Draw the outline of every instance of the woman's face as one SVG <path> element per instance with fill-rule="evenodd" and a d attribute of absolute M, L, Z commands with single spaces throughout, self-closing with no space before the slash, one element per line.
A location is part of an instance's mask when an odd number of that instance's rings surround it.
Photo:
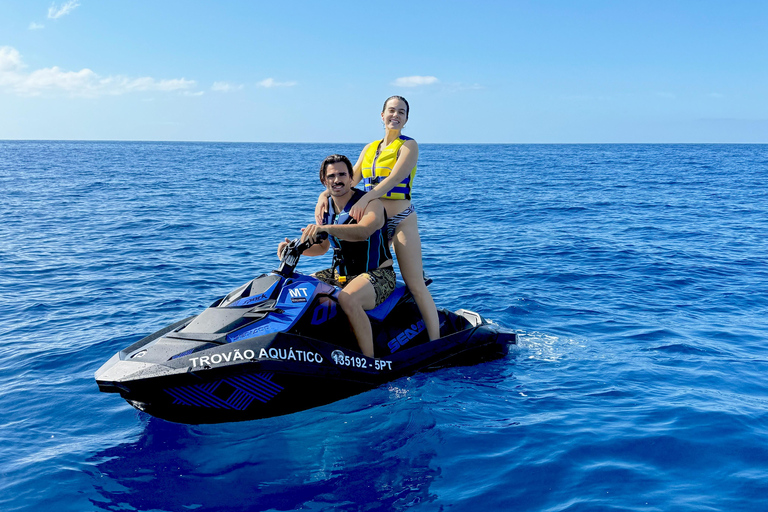
<path fill-rule="evenodd" d="M 404 101 L 396 98 L 392 98 L 386 103 L 385 108 L 381 115 L 385 128 L 388 129 L 402 130 L 407 121 L 407 106 Z"/>

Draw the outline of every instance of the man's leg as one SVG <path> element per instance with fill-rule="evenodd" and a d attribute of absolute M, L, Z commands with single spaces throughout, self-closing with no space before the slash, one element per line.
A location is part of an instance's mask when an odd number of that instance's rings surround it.
<path fill-rule="evenodd" d="M 373 286 L 365 276 L 358 276 L 346 285 L 343 290 L 339 292 L 338 297 L 339 304 L 349 320 L 351 328 L 356 337 L 362 353 L 368 357 L 374 357 L 374 351 L 372 331 L 370 321 L 365 311 L 375 308 L 376 302 L 376 294 Z"/>
<path fill-rule="evenodd" d="M 316 271 L 311 276 L 316 278 L 321 281 L 328 284 L 341 287 L 342 285 L 336 280 L 334 272 L 332 268 Z"/>

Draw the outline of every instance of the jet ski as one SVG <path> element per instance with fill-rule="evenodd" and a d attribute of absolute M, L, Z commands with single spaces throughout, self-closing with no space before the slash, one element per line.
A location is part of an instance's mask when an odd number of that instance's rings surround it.
<path fill-rule="evenodd" d="M 461 309 L 454 312 L 438 308 L 441 338 L 430 341 L 415 301 L 403 283 L 398 282 L 392 294 L 379 306 L 367 312 L 372 324 L 375 358 L 364 357 L 337 299 L 339 288 L 294 271 L 301 255 L 310 245 L 295 238 L 285 249 L 278 269 L 255 278 L 215 301 L 201 313 L 178 321 L 140 340 L 114 355 L 94 374 L 100 391 L 119 394 L 134 407 L 153 416 L 174 422 L 194 424 L 244 421 L 283 415 L 327 404 L 377 387 L 385 383 L 416 372 L 455 365 L 466 365 L 504 356 L 517 335 L 488 322 L 477 313 Z"/>

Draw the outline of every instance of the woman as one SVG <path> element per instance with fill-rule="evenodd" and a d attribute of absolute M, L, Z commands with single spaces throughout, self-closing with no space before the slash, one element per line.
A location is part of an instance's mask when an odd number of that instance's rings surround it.
<path fill-rule="evenodd" d="M 411 202 L 411 189 L 417 168 L 418 148 L 416 141 L 401 134 L 409 116 L 409 106 L 404 97 L 392 96 L 386 100 L 381 115 L 385 130 L 384 138 L 366 145 L 354 166 L 353 186 L 363 180 L 366 193 L 350 210 L 351 216 L 359 221 L 367 204 L 377 198 L 382 200 L 388 219 L 388 236 L 394 248 L 402 277 L 412 294 L 423 318 L 430 341 L 439 338 L 439 320 L 435 304 L 424 282 L 421 245 L 417 222 L 417 215 Z M 320 195 L 316 209 L 316 221 L 320 224 L 328 204 L 327 191 Z"/>

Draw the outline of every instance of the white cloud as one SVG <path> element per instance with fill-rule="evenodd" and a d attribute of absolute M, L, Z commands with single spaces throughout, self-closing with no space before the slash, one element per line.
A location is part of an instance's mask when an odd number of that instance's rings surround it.
<path fill-rule="evenodd" d="M 56 19 L 63 16 L 69 14 L 73 10 L 80 5 L 78 0 L 69 0 L 63 4 L 59 8 L 54 4 L 51 5 L 48 10 L 48 19 Z"/>
<path fill-rule="evenodd" d="M 278 82 L 274 80 L 274 79 L 270 77 L 261 81 L 255 85 L 266 88 L 281 87 L 291 87 L 297 85 L 297 82 L 293 81 L 283 82 Z"/>
<path fill-rule="evenodd" d="M 0 49 L 0 81 L 6 72 L 12 72 L 23 69 L 26 66 L 22 63 L 20 54 L 15 48 L 7 46 L 2 46 Z"/>
<path fill-rule="evenodd" d="M 407 77 L 402 77 L 398 78 L 392 82 L 392 85 L 400 87 L 414 87 L 434 84 L 440 81 L 436 77 L 432 76 L 409 76 Z"/>
<path fill-rule="evenodd" d="M 28 28 L 30 30 L 37 30 L 45 28 L 43 24 L 39 24 L 35 22 L 31 22 Z"/>
<path fill-rule="evenodd" d="M 14 47 L 4 46 L 0 48 L 0 89 L 23 96 L 37 96 L 47 92 L 56 93 L 67 93 L 73 96 L 93 97 L 109 95 L 118 95 L 135 92 L 154 91 L 168 92 L 179 91 L 189 92 L 196 84 L 195 80 L 179 79 L 170 79 L 160 80 L 150 77 L 131 78 L 121 75 L 103 77 L 91 70 L 86 68 L 79 71 L 66 71 L 56 66 L 26 72 L 24 64 L 18 51 Z"/>
<path fill-rule="evenodd" d="M 233 84 L 226 82 L 220 81 L 216 81 L 218 82 L 214 82 L 211 88 L 212 91 L 221 92 L 230 92 L 243 89 L 244 86 L 241 84 Z"/>

